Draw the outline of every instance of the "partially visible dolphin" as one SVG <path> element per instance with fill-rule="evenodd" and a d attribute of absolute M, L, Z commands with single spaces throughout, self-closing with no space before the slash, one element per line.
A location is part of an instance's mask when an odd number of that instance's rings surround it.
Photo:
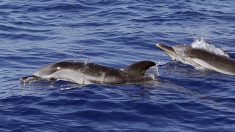
<path fill-rule="evenodd" d="M 116 84 L 142 81 L 150 79 L 151 78 L 146 77 L 145 74 L 148 68 L 149 68 L 156 65 L 155 62 L 149 61 L 140 61 L 130 65 L 127 67 L 123 69 L 118 69 L 104 66 L 93 63 L 78 62 L 70 61 L 63 61 L 61 62 L 60 62 L 49 64 L 36 71 L 32 76 L 24 77 L 20 79 L 22 83 L 26 83 L 31 81 L 44 80 L 61 80 L 68 81 L 80 84 L 92 84 L 96 83 L 101 84 Z"/>
<path fill-rule="evenodd" d="M 157 44 L 155 45 L 159 48 L 172 58 L 172 60 L 175 60 L 180 61 L 183 63 L 189 64 L 194 65 L 192 66 L 198 65 L 205 68 L 229 75 L 235 75 L 235 60 L 225 56 L 219 55 L 216 54 L 209 51 L 203 50 L 205 49 L 192 48 L 192 46 L 187 45 L 183 45 L 169 46 L 162 44 Z"/>

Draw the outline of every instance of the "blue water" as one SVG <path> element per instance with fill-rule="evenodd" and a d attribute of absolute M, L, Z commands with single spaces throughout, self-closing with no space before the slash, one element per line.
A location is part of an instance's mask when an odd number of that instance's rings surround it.
<path fill-rule="evenodd" d="M 25 1 L 17 0 L 1 0 L 0 5 L 0 74 L 0 132 L 9 131 L 60 132 L 105 131 L 188 131 L 235 131 L 235 77 L 213 72 L 197 70 L 190 66 L 171 61 L 169 57 L 154 46 L 160 42 L 170 45 L 181 44 L 191 44 L 195 39 L 202 38 L 229 53 L 231 57 L 235 58 L 235 2 L 231 0 L 226 1 L 218 0 L 147 0 L 51 0 Z M 127 65 L 140 60 L 152 60 L 159 64 L 159 80 L 153 81 L 151 85 L 132 85 L 128 84 L 118 85 L 92 85 L 82 86 L 65 82 L 43 82 L 25 86 L 20 86 L 19 77 L 31 75 L 37 69 L 43 65 L 63 60 L 78 60 L 92 62 L 112 67 L 121 68 Z M 189 91 L 196 93 L 192 95 Z"/>

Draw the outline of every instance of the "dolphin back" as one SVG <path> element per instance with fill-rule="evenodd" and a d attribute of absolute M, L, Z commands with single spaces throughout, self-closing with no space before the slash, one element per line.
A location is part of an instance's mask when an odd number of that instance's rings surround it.
<path fill-rule="evenodd" d="M 156 65 L 156 63 L 152 61 L 141 61 L 134 63 L 125 68 L 124 71 L 130 74 L 130 75 L 137 76 L 143 76 L 146 72 L 147 69 L 151 67 Z"/>
<path fill-rule="evenodd" d="M 199 64 L 209 69 L 213 69 L 214 70 L 222 73 L 231 75 L 235 75 L 235 60 L 232 59 L 227 57 L 215 54 L 201 49 L 191 49 L 187 51 L 188 56 L 192 58 L 193 59 L 197 58 L 195 59 L 202 60 L 199 62 L 204 62 L 208 64 L 209 67 L 207 67 L 202 64 Z"/>

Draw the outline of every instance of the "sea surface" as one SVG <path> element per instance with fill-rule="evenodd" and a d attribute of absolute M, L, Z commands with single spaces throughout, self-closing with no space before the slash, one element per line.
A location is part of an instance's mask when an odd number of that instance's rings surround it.
<path fill-rule="evenodd" d="M 155 46 L 156 42 L 170 45 L 183 44 L 189 45 L 195 42 L 210 44 L 228 53 L 231 58 L 235 58 L 235 0 L 229 0 L 100 0 L 0 0 L 0 7 L 0 109 L 0 132 L 7 132 L 99 132 L 113 131 L 132 132 L 195 132 L 200 131 L 235 132 L 235 77 L 215 72 L 195 69 L 194 67 L 173 61 Z M 63 81 L 34 83 L 26 85 L 21 85 L 19 79 L 24 76 L 32 75 L 37 69 L 46 64 L 64 60 L 91 62 L 120 69 L 139 60 L 151 60 L 158 64 L 153 73 L 156 79 L 146 84 L 93 85 L 79 85 Z"/>

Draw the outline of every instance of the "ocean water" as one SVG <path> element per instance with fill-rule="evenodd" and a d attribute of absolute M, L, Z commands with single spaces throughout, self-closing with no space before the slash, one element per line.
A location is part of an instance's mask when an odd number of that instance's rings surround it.
<path fill-rule="evenodd" d="M 26 0 L 22 1 L 18 0 L 1 0 L 0 5 L 0 78 L 0 132 L 18 131 L 31 132 L 53 132 L 118 131 L 149 131 L 153 132 L 158 131 L 193 131 L 235 131 L 235 77 L 204 70 L 197 70 L 193 67 L 176 62 L 172 62 L 168 56 L 155 47 L 155 43 L 164 43 L 169 45 L 182 44 L 191 44 L 203 39 L 200 44 L 207 42 L 218 48 L 227 52 L 231 58 L 235 58 L 235 9 L 233 0 L 224 1 L 220 0 L 163 0 L 88 0 L 42 0 L 34 1 Z M 122 68 L 134 62 L 142 60 L 151 60 L 158 63 L 156 80 L 143 84 L 97 85 L 87 85 L 83 86 L 62 81 L 54 82 L 42 82 L 21 86 L 19 77 L 30 75 L 43 65 L 62 60 L 76 60 L 96 63 L 112 67 Z"/>

